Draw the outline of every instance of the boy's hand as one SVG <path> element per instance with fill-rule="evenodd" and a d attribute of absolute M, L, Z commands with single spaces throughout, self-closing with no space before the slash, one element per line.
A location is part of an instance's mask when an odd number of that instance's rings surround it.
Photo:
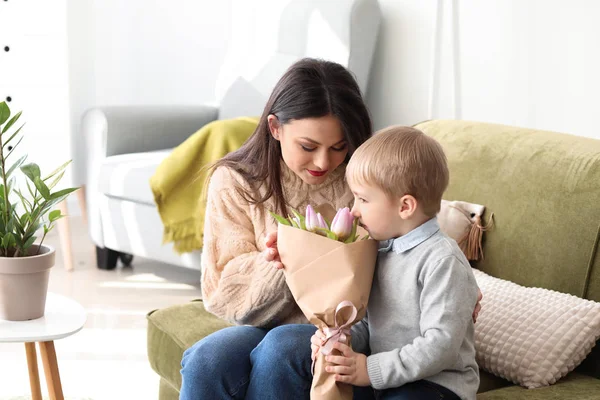
<path fill-rule="evenodd" d="M 284 268 L 279 256 L 277 245 L 277 230 L 266 235 L 265 240 L 265 244 L 267 248 L 264 251 L 264 256 L 266 261 L 273 261 L 273 266 L 277 269 L 282 269 Z"/>
<path fill-rule="evenodd" d="M 319 328 L 311 338 L 311 348 L 312 352 L 311 355 L 311 359 L 314 361 L 322 345 L 325 338 L 325 335 Z"/>
<path fill-rule="evenodd" d="M 335 380 L 341 382 L 351 384 L 357 386 L 370 386 L 371 382 L 367 370 L 367 357 L 363 354 L 354 352 L 351 347 L 340 342 L 335 342 L 332 347 L 338 350 L 343 354 L 340 356 L 330 355 L 326 356 L 326 361 L 330 362 L 334 364 L 326 367 L 326 372 L 335 373 Z"/>

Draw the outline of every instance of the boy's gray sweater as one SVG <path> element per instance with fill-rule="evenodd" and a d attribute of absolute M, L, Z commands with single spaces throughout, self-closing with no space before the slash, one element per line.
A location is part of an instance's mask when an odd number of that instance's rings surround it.
<path fill-rule="evenodd" d="M 477 300 L 478 288 L 469 263 L 457 244 L 440 231 L 437 219 L 433 218 L 402 237 L 381 244 L 366 317 L 352 328 L 352 344 L 355 351 L 370 354 L 367 359 L 367 367 L 372 386 L 376 389 L 392 388 L 423 379 L 442 385 L 455 393 L 462 399 L 475 399 L 479 384 L 479 371 L 475 360 L 473 312 Z"/>

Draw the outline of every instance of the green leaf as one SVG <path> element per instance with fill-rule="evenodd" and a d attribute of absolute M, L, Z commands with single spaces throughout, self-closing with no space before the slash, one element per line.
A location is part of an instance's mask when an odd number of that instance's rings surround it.
<path fill-rule="evenodd" d="M 281 224 L 288 226 L 292 226 L 290 222 L 285 218 L 279 215 L 272 212 L 270 212 L 274 219 Z"/>
<path fill-rule="evenodd" d="M 22 216 L 21 214 L 20 221 L 21 225 L 23 226 L 27 225 L 25 224 L 30 221 L 30 214 L 29 212 L 25 212 Z"/>
<path fill-rule="evenodd" d="M 22 126 L 17 129 L 17 131 L 12 134 L 9 138 L 9 139 L 3 142 L 3 148 L 7 146 L 10 141 L 19 133 L 24 126 L 25 124 L 22 125 Z M 14 150 L 23 138 L 21 137 L 18 144 L 12 147 L 14 148 L 10 151 Z"/>
<path fill-rule="evenodd" d="M 20 168 L 21 170 L 31 181 L 35 183 L 35 177 L 40 178 L 40 169 L 38 165 L 34 163 L 30 163 L 23 166 Z"/>
<path fill-rule="evenodd" d="M 40 193 L 43 197 L 43 198 L 47 200 L 51 197 L 49 189 L 39 176 L 34 177 L 34 184 L 36 188 Z"/>
<path fill-rule="evenodd" d="M 10 116 L 10 109 L 5 101 L 4 101 L 0 103 L 0 125 L 4 124 L 7 121 Z"/>
<path fill-rule="evenodd" d="M 29 248 L 35 242 L 36 238 L 35 236 L 32 236 L 28 238 L 23 245 L 23 249 L 25 250 Z"/>
<path fill-rule="evenodd" d="M 365 236 L 360 240 L 367 240 L 371 237 L 369 235 L 367 235 Z"/>
<path fill-rule="evenodd" d="M 325 236 L 329 238 L 337 241 L 338 240 L 338 236 L 333 232 L 328 229 L 320 228 L 316 228 L 316 231 L 321 233 Z"/>
<path fill-rule="evenodd" d="M 20 235 L 23 235 L 25 231 L 23 227 L 24 225 L 21 221 L 21 220 L 16 210 L 13 209 L 13 214 L 12 219 L 16 228 L 16 229 Z"/>
<path fill-rule="evenodd" d="M 52 222 L 53 222 L 63 217 L 60 210 L 54 210 L 49 213 L 49 221 Z"/>
<path fill-rule="evenodd" d="M 59 182 L 62 178 L 65 172 L 64 171 L 60 173 L 48 186 L 49 189 L 53 189 Z"/>
<path fill-rule="evenodd" d="M 20 167 L 23 163 L 27 157 L 27 155 L 24 155 L 12 165 L 6 174 L 7 178 L 8 177 L 12 174 L 15 169 Z"/>
<path fill-rule="evenodd" d="M 45 181 L 51 178 L 60 172 L 62 172 L 72 161 L 73 160 L 69 160 L 56 169 L 43 179 Z"/>
<path fill-rule="evenodd" d="M 5 158 L 5 161 L 9 158 L 16 149 L 19 144 L 20 144 L 23 139 L 23 137 L 21 137 L 17 143 L 8 153 Z"/>
<path fill-rule="evenodd" d="M 14 115 L 11 119 L 4 127 L 2 131 L 2 133 L 4 133 L 18 120 L 22 113 L 21 111 Z"/>
<path fill-rule="evenodd" d="M 335 233 L 328 230 L 327 233 L 327 237 L 330 239 L 336 240 L 337 241 L 338 240 L 338 236 Z"/>
<path fill-rule="evenodd" d="M 14 224 L 15 226 L 14 217 L 13 219 L 12 215 L 8 222 L 6 226 L 6 232 L 13 232 L 14 230 Z"/>
<path fill-rule="evenodd" d="M 65 197 L 71 193 L 79 189 L 78 187 L 74 188 L 69 188 L 61 190 L 57 192 L 52 193 L 49 197 L 50 200 L 58 199 L 62 197 Z"/>
<path fill-rule="evenodd" d="M 346 243 L 346 244 L 355 242 L 357 238 L 356 235 L 358 223 L 358 219 L 356 218 L 354 218 L 352 229 L 349 237 L 343 242 Z"/>
<path fill-rule="evenodd" d="M 20 190 L 15 190 L 15 191 L 21 200 L 21 202 L 26 210 L 32 208 L 32 205 L 30 201 L 26 198 L 25 197 Z"/>
<path fill-rule="evenodd" d="M 7 248 L 11 247 L 13 245 L 12 244 L 16 243 L 14 236 L 12 232 L 7 232 L 5 236 L 3 237 L 2 242 L 2 247 Z"/>
<path fill-rule="evenodd" d="M 26 181 L 27 187 L 30 194 L 35 203 L 37 196 L 34 192 L 30 185 L 29 181 Z"/>
<path fill-rule="evenodd" d="M 300 227 L 296 221 L 295 221 L 293 217 L 289 216 L 288 219 L 291 224 L 292 227 L 299 228 L 300 230 Z"/>
<path fill-rule="evenodd" d="M 295 216 L 299 219 L 300 223 L 300 229 L 305 230 L 306 230 L 305 219 L 305 217 L 303 216 L 295 210 L 296 209 L 291 208 L 292 211 Z"/>

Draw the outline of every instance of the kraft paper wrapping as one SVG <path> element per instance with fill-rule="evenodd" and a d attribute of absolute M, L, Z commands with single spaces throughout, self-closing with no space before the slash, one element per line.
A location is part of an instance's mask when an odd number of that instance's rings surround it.
<path fill-rule="evenodd" d="M 298 305 L 308 320 L 320 329 L 336 327 L 336 309 L 343 301 L 350 301 L 357 309 L 356 317 L 352 321 L 347 321 L 353 311 L 347 307 L 339 310 L 337 326 L 348 322 L 348 328 L 362 319 L 365 315 L 371 289 L 378 246 L 375 240 L 359 240 L 353 243 L 345 244 L 316 234 L 280 224 L 278 230 L 278 248 L 287 283 Z M 334 375 L 325 371 L 325 367 L 328 363 L 324 361 L 324 355 L 319 352 L 314 368 L 311 396 L 311 400 L 351 400 L 353 394 L 351 385 L 335 382 Z M 342 341 L 350 345 L 350 334 L 342 335 Z M 359 227 L 359 235 L 363 238 L 367 233 Z M 339 354 L 336 349 L 332 354 Z"/>

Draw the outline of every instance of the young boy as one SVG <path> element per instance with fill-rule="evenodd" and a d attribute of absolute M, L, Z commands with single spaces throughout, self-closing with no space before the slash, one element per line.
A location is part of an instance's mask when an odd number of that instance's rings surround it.
<path fill-rule="evenodd" d="M 479 383 L 479 371 L 475 360 L 473 310 L 477 302 L 478 288 L 469 264 L 456 242 L 441 232 L 436 218 L 449 178 L 446 157 L 439 143 L 416 129 L 405 127 L 390 127 L 378 133 L 357 149 L 347 166 L 346 177 L 356 200 L 351 211 L 373 238 L 381 242 L 366 318 L 352 327 L 352 348 L 338 342 L 333 346 L 343 354 L 339 356 L 328 355 L 325 359 L 333 364 L 326 369 L 337 376 L 335 380 L 357 386 L 370 386 L 379 392 L 378 399 L 475 399 Z M 318 331 L 311 340 L 314 357 L 324 336 Z M 355 388 L 355 400 L 361 392 L 372 396 L 373 391 Z"/>

